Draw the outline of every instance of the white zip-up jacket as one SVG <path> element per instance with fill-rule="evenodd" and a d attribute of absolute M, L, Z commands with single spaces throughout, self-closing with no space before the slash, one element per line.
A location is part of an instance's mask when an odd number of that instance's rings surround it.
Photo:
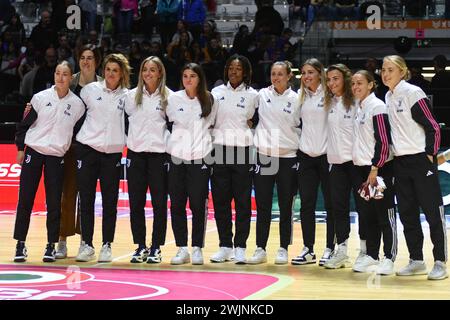
<path fill-rule="evenodd" d="M 433 116 L 429 108 L 430 103 L 425 94 L 419 87 L 410 84 L 403 80 L 401 80 L 394 89 L 386 94 L 386 106 L 387 104 L 393 147 L 394 156 L 410 155 L 425 152 L 429 155 L 436 155 L 440 146 L 440 128 Z"/>
<path fill-rule="evenodd" d="M 300 134 L 300 102 L 297 94 L 290 88 L 286 89 L 283 94 L 278 94 L 272 86 L 259 90 L 258 99 L 258 108 L 259 122 L 256 127 L 254 141 L 254 143 L 259 153 L 269 156 L 285 158 L 290 158 L 295 157 L 298 149 Z"/>
<path fill-rule="evenodd" d="M 352 161 L 353 135 L 354 134 L 353 129 L 356 110 L 355 105 L 352 105 L 349 110 L 346 110 L 342 97 L 334 97 L 332 100 L 328 116 L 328 130 L 327 153 L 327 159 L 330 164 L 342 164 L 349 161 Z"/>
<path fill-rule="evenodd" d="M 317 157 L 325 154 L 327 150 L 327 120 L 328 114 L 324 107 L 324 92 L 322 87 L 320 84 L 315 93 L 307 89 L 306 88 L 305 98 L 300 110 L 300 115 L 302 122 L 302 132 L 300 137 L 299 150 L 312 157 Z M 299 96 L 301 93 L 299 90 Z"/>
<path fill-rule="evenodd" d="M 176 157 L 187 161 L 201 159 L 205 158 L 212 150 L 212 145 L 211 128 L 214 122 L 217 111 L 217 103 L 214 101 L 211 112 L 207 117 L 201 117 L 201 106 L 199 101 L 196 97 L 192 99 L 187 95 L 185 90 L 181 90 L 169 95 L 166 113 L 170 122 L 173 122 L 172 132 L 168 139 L 166 149 L 169 154 Z"/>
<path fill-rule="evenodd" d="M 218 103 L 217 114 L 214 128 L 212 132 L 213 138 L 213 142 L 220 145 L 242 147 L 246 147 L 253 144 L 253 135 L 247 123 L 253 116 L 256 108 L 258 92 L 254 89 L 250 87 L 246 88 L 244 82 L 235 89 L 229 83 L 226 85 L 221 85 L 213 89 L 212 93 L 215 97 Z"/>
<path fill-rule="evenodd" d="M 149 94 L 144 85 L 142 100 L 142 105 L 136 105 L 135 99 L 137 88 L 128 91 L 125 102 L 125 111 L 128 115 L 129 124 L 127 142 L 127 147 L 134 152 L 146 152 L 165 153 L 167 140 L 170 134 L 167 128 L 166 115 L 165 111 L 161 105 L 161 96 L 158 88 L 153 94 Z"/>
<path fill-rule="evenodd" d="M 357 101 L 357 110 L 354 125 L 353 161 L 356 166 L 372 166 L 381 167 L 393 158 L 393 154 L 390 150 L 391 139 L 390 132 L 390 127 L 387 112 L 387 108 L 383 101 L 377 98 L 373 92 L 361 102 Z"/>
<path fill-rule="evenodd" d="M 85 107 L 82 101 L 73 92 L 69 90 L 67 95 L 60 99 L 57 94 L 55 86 L 42 91 L 34 95 L 31 100 L 32 111 L 26 115 L 19 127 L 16 136 L 16 143 L 19 150 L 24 150 L 25 144 L 40 153 L 46 155 L 61 157 L 67 152 L 72 142 L 72 138 L 75 125 L 85 112 Z"/>
<path fill-rule="evenodd" d="M 100 82 L 93 82 L 85 86 L 80 92 L 80 96 L 85 103 L 87 108 L 87 112 L 85 121 L 75 139 L 83 144 L 87 145 L 100 152 L 107 153 L 121 153 L 125 145 L 125 124 L 124 120 L 125 98 L 128 89 L 124 88 L 119 88 L 113 91 L 107 88 L 104 81 Z"/>

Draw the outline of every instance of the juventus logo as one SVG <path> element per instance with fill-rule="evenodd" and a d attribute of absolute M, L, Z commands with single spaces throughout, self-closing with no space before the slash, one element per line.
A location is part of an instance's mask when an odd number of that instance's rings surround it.
<path fill-rule="evenodd" d="M 259 174 L 260 172 L 260 170 L 261 166 L 257 164 L 255 166 L 255 171 L 254 169 L 255 173 L 255 174 Z"/>
<path fill-rule="evenodd" d="M 164 166 L 167 166 L 167 172 L 169 172 L 170 168 L 170 163 L 168 162 L 166 162 L 165 161 Z"/>
<path fill-rule="evenodd" d="M 131 163 L 131 159 L 127 159 L 126 161 L 127 163 L 126 164 L 127 168 L 130 168 Z"/>
<path fill-rule="evenodd" d="M 80 169 L 81 169 L 82 165 L 82 160 L 77 160 L 77 168 Z"/>
<path fill-rule="evenodd" d="M 25 163 L 27 163 L 27 164 L 31 162 L 31 155 L 27 154 L 29 155 L 26 156 Z"/>

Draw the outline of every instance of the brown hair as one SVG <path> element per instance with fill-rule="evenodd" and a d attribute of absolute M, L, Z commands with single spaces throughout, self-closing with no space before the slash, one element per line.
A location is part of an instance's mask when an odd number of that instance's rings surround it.
<path fill-rule="evenodd" d="M 371 93 L 375 92 L 378 86 L 378 85 L 372 73 L 366 70 L 359 70 L 353 74 L 356 75 L 358 74 L 361 75 L 365 77 L 368 83 L 373 83 L 373 85 L 371 89 Z"/>
<path fill-rule="evenodd" d="M 78 64 L 80 60 L 82 55 L 85 51 L 89 51 L 93 52 L 95 61 L 95 67 L 96 69 L 100 66 L 101 62 L 101 54 L 98 48 L 94 45 L 90 44 L 85 44 L 87 45 L 83 45 L 81 49 L 77 58 Z"/>
<path fill-rule="evenodd" d="M 201 117 L 207 117 L 211 112 L 214 99 L 211 93 L 207 90 L 207 86 L 206 79 L 204 72 L 201 66 L 195 63 L 188 63 L 181 69 L 181 74 L 183 74 L 185 70 L 190 70 L 197 74 L 199 78 L 199 81 L 197 89 L 196 95 L 200 103 L 202 111 Z"/>
<path fill-rule="evenodd" d="M 351 80 L 352 74 L 350 69 L 346 65 L 342 64 L 336 64 L 329 66 L 326 73 L 328 74 L 331 71 L 338 70 L 343 76 L 344 80 L 344 84 L 343 103 L 347 111 L 349 110 L 354 103 L 354 99 L 351 87 Z M 330 89 L 326 85 L 325 94 L 325 100 L 324 105 L 326 110 L 330 109 L 331 101 L 333 95 Z"/>

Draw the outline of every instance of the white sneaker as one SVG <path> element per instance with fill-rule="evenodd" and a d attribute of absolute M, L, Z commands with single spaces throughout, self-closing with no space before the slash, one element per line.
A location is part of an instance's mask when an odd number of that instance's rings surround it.
<path fill-rule="evenodd" d="M 359 259 L 353 266 L 353 271 L 358 272 L 371 272 L 375 270 L 375 266 L 378 266 L 379 262 L 379 261 L 374 259 L 370 256 L 369 255 L 365 255 L 365 256 Z"/>
<path fill-rule="evenodd" d="M 247 262 L 249 264 L 259 264 L 267 262 L 267 255 L 265 250 L 260 247 L 257 247 L 253 255 Z"/>
<path fill-rule="evenodd" d="M 187 247 L 179 247 L 176 256 L 171 259 L 171 264 L 174 265 L 178 265 L 185 264 L 190 262 L 190 255 L 188 251 Z"/>
<path fill-rule="evenodd" d="M 210 259 L 211 262 L 218 263 L 222 263 L 227 261 L 231 261 L 233 258 L 233 249 L 228 247 L 220 247 L 219 251 L 214 254 Z"/>
<path fill-rule="evenodd" d="M 100 251 L 98 262 L 111 262 L 112 260 L 112 253 L 111 244 L 109 243 L 105 243 L 102 247 Z"/>
<path fill-rule="evenodd" d="M 334 250 L 329 248 L 326 248 L 322 256 L 319 261 L 319 266 L 324 266 L 325 262 L 329 260 L 332 256 L 334 254 Z"/>
<path fill-rule="evenodd" d="M 80 245 L 77 255 L 79 255 L 83 250 L 85 245 L 86 245 L 85 241 L 80 240 L 82 241 L 80 241 Z"/>
<path fill-rule="evenodd" d="M 394 274 L 394 263 L 391 259 L 387 258 L 384 258 L 379 264 L 377 268 L 376 273 L 378 275 L 390 275 Z"/>
<path fill-rule="evenodd" d="M 82 262 L 86 262 L 91 261 L 96 259 L 95 252 L 94 248 L 86 244 L 85 244 L 81 246 L 78 254 L 76 258 L 76 261 Z"/>
<path fill-rule="evenodd" d="M 350 262 L 349 263 L 349 258 L 346 253 L 346 248 L 341 248 L 339 245 L 337 252 L 334 254 L 324 263 L 324 267 L 328 269 L 334 269 L 345 268 Z"/>
<path fill-rule="evenodd" d="M 355 260 L 354 264 L 356 265 L 361 263 L 360 260 L 364 258 L 367 254 L 366 251 L 360 250 L 360 251 L 356 259 Z"/>
<path fill-rule="evenodd" d="M 444 262 L 440 261 L 435 261 L 434 265 L 432 269 L 428 275 L 428 280 L 441 280 L 447 278 L 448 276 L 446 265 Z"/>
<path fill-rule="evenodd" d="M 56 259 L 62 259 L 67 258 L 67 250 L 66 241 L 59 241 L 57 245 L 55 256 Z"/>
<path fill-rule="evenodd" d="M 246 254 L 246 249 L 244 248 L 236 247 L 234 250 L 234 260 L 236 264 L 245 264 L 247 263 Z"/>
<path fill-rule="evenodd" d="M 280 265 L 289 263 L 288 262 L 288 251 L 284 248 L 280 247 L 277 252 L 277 254 L 275 260 L 275 264 L 280 264 Z"/>
<path fill-rule="evenodd" d="M 300 265 L 311 264 L 316 263 L 316 256 L 313 251 L 311 253 L 308 247 L 304 247 L 299 255 L 291 260 L 291 264 L 296 265 Z"/>
<path fill-rule="evenodd" d="M 422 260 L 414 260 L 410 259 L 408 265 L 407 265 L 398 271 L 396 273 L 397 276 L 403 276 L 422 275 L 427 274 L 426 265 L 424 261 Z"/>
<path fill-rule="evenodd" d="M 203 265 L 204 263 L 203 255 L 202 253 L 202 249 L 199 247 L 194 246 L 193 248 L 192 246 L 192 264 L 195 265 Z"/>

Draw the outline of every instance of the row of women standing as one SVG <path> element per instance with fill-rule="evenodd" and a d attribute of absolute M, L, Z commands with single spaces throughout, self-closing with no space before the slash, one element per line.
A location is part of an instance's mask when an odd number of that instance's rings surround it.
<path fill-rule="evenodd" d="M 423 274 L 426 270 L 422 255 L 423 236 L 419 216 L 419 205 L 423 208 L 430 225 L 436 263 L 429 275 L 430 279 L 447 278 L 445 224 L 435 161 L 439 145 L 439 129 L 429 110 L 427 99 L 421 90 L 404 82 L 407 72 L 403 59 L 397 56 L 386 56 L 383 67 L 383 80 L 391 89 L 387 96 L 387 107 L 371 93 L 376 85 L 370 73 L 361 70 L 354 75 L 343 65 L 331 65 L 326 72 L 318 59 L 309 59 L 302 66 L 302 83 L 299 95 L 290 88 L 291 66 L 289 62 L 275 62 L 271 69 L 271 86 L 257 92 L 249 87 L 251 76 L 250 62 L 244 57 L 236 55 L 228 60 L 224 74 L 225 84 L 208 93 L 203 71 L 197 64 L 188 64 L 182 70 L 182 91 L 172 92 L 166 88 L 164 66 L 157 57 L 149 57 L 141 64 L 138 87 L 128 92 L 129 65 L 122 55 L 113 54 L 106 58 L 104 64 L 105 81 L 91 83 L 82 89 L 80 95 L 87 109 L 84 121 L 76 136 L 77 180 L 80 195 L 82 244 L 76 259 L 83 262 L 95 259 L 93 236 L 96 181 L 100 179 L 103 209 L 103 242 L 98 262 L 112 262 L 111 244 L 114 239 L 121 153 L 124 146 L 128 145 L 127 166 L 133 239 L 138 246 L 131 262 L 161 263 L 161 247 L 164 243 L 167 220 L 167 189 L 171 200 L 172 227 L 178 251 L 171 264 L 190 263 L 186 210 L 187 199 L 192 213 L 192 264 L 202 264 L 207 214 L 208 184 L 210 176 L 220 250 L 209 259 L 214 263 L 234 260 L 238 263 L 259 264 L 267 261 L 266 249 L 271 219 L 273 188 L 276 182 L 280 211 L 280 245 L 274 262 L 278 264 L 288 264 L 288 247 L 292 241 L 292 203 L 298 188 L 301 196 L 301 214 L 304 248 L 291 262 L 297 265 L 315 263 L 315 211 L 318 188 L 321 184 L 327 212 L 327 244 L 319 264 L 329 268 L 343 267 L 348 263 L 347 244 L 350 230 L 349 211 L 350 194 L 365 182 L 373 186 L 385 184 L 383 199 L 355 197 L 359 214 L 361 252 L 352 269 L 363 272 L 376 265 L 378 274 L 392 274 L 397 250 L 393 178 L 395 174 L 399 209 L 411 258 L 410 262 L 398 275 Z M 24 261 L 26 257 L 25 239 L 31 211 L 29 195 L 25 202 L 21 187 L 27 178 L 23 172 L 18 209 L 27 201 L 27 210 L 18 210 L 15 237 L 18 241 L 15 261 Z M 54 139 L 39 139 L 47 144 L 38 151 L 28 133 L 39 126 L 39 121 L 25 121 L 17 140 L 20 151 L 26 143 L 28 152 L 46 153 Z M 246 258 L 245 250 L 250 228 L 252 181 L 254 185 L 257 210 L 256 237 L 257 248 L 251 258 Z M 146 247 L 145 204 L 149 186 L 154 210 L 152 241 L 150 248 Z M 55 261 L 54 245 L 57 227 L 53 226 L 43 261 Z M 44 97 L 41 101 L 32 100 L 34 114 L 48 105 Z M 236 232 L 233 240 L 231 205 L 233 199 L 236 207 Z M 53 95 L 64 84 L 56 82 L 55 87 L 37 94 L 45 97 Z M 65 130 L 63 150 L 70 145 L 71 130 Z M 384 260 L 378 261 L 381 234 L 384 242 Z M 58 207 L 54 206 L 53 223 L 59 219 Z M 125 117 L 129 122 L 128 137 L 125 136 Z M 256 159 L 252 159 L 251 145 L 256 147 Z M 391 145 L 396 158 L 392 163 Z M 249 129 L 256 125 L 254 136 Z M 426 169 L 425 178 L 418 174 Z M 69 68 L 64 63 L 57 68 Z M 55 200 L 61 191 L 55 190 Z M 62 157 L 61 153 L 49 156 Z"/>

